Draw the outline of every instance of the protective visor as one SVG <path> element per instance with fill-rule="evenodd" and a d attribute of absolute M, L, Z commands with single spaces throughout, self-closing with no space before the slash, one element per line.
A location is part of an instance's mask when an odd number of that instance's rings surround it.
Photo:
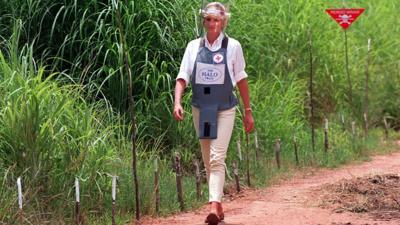
<path fill-rule="evenodd" d="M 222 18 L 229 17 L 230 14 L 225 12 L 226 11 L 219 10 L 215 8 L 209 8 L 204 10 L 201 10 L 200 12 L 203 18 L 207 17 L 207 16 L 224 17 Z"/>

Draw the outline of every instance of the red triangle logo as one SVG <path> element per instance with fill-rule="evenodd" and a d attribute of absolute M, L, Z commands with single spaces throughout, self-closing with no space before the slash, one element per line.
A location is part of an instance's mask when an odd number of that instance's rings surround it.
<path fill-rule="evenodd" d="M 357 9 L 326 9 L 326 11 L 339 25 L 345 29 L 349 28 L 352 23 L 356 20 L 358 16 L 362 14 L 365 10 L 364 8 L 361 8 Z"/>

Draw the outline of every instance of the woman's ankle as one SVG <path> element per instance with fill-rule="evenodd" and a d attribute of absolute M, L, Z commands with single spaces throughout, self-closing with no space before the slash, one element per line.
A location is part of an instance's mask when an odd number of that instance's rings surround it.
<path fill-rule="evenodd" d="M 218 214 L 220 213 L 220 207 L 221 207 L 219 202 L 212 201 L 214 202 L 210 202 L 210 212 Z"/>

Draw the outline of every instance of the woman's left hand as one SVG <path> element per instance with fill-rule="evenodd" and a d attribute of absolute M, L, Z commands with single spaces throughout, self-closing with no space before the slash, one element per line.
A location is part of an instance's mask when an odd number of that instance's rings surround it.
<path fill-rule="evenodd" d="M 252 111 L 245 111 L 244 119 L 243 120 L 245 131 L 247 133 L 251 133 L 254 129 L 254 119 L 252 113 Z"/>

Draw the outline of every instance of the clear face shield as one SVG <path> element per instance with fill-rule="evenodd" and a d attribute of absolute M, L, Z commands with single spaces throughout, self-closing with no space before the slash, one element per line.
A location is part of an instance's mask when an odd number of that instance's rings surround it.
<path fill-rule="evenodd" d="M 205 9 L 200 10 L 200 14 L 201 14 L 203 18 L 208 17 L 218 17 L 222 19 L 225 19 L 229 17 L 229 13 L 225 12 L 225 10 L 221 10 L 214 7 L 210 7 Z"/>

